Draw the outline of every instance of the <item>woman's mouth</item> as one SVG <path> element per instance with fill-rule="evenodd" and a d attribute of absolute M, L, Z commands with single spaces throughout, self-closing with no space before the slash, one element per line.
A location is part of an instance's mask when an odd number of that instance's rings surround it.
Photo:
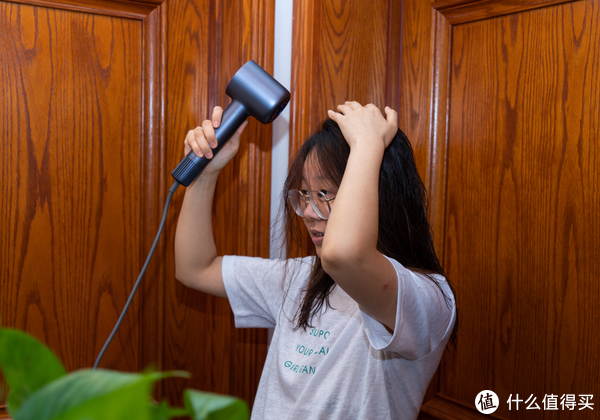
<path fill-rule="evenodd" d="M 316 245 L 322 245 L 324 234 L 325 233 L 318 232 L 317 233 L 313 233 L 312 238 L 311 236 L 312 242 Z"/>

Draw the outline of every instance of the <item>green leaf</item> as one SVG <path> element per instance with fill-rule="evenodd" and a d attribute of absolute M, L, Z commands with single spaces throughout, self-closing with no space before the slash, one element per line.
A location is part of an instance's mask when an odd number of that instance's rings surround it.
<path fill-rule="evenodd" d="M 174 417 L 179 417 L 188 416 L 190 415 L 189 411 L 182 408 L 170 407 L 166 401 L 162 401 L 161 404 L 156 405 L 152 405 L 151 412 L 151 420 L 166 420 L 170 419 Z"/>
<path fill-rule="evenodd" d="M 186 389 L 184 393 L 185 404 L 194 420 L 245 420 L 249 419 L 249 411 L 245 401 L 234 397 Z"/>
<path fill-rule="evenodd" d="M 26 399 L 32 394 L 45 385 L 65 375 L 65 369 L 54 353 L 38 340 L 24 332 L 12 329 L 0 328 L 0 366 L 11 390 L 7 399 L 7 406 L 10 414 L 16 412 Z"/>
<path fill-rule="evenodd" d="M 151 420 L 151 406 L 149 402 L 151 389 L 154 382 L 165 377 L 174 375 L 170 373 L 147 373 L 143 374 L 125 373 L 107 370 L 95 370 L 87 369 L 74 372 L 62 377 L 40 389 L 29 398 L 14 415 L 14 420 L 102 420 L 106 419 L 117 420 Z"/>

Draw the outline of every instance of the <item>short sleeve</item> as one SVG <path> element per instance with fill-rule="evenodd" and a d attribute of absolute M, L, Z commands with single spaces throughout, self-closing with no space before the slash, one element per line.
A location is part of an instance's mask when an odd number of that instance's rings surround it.
<path fill-rule="evenodd" d="M 409 360 L 415 360 L 428 354 L 441 344 L 445 346 L 452 330 L 455 320 L 455 303 L 453 293 L 444 277 L 437 275 L 432 276 L 438 284 L 436 285 L 432 279 L 422 274 L 418 274 L 407 269 L 394 259 L 388 258 L 395 268 L 398 279 L 398 293 L 394 331 L 392 335 L 386 330 L 385 326 L 361 311 L 364 329 L 373 348 L 377 350 L 394 352 Z"/>
<path fill-rule="evenodd" d="M 235 319 L 236 328 L 271 328 L 276 325 L 278 314 L 283 302 L 287 287 L 293 279 L 299 275 L 308 275 L 310 271 L 310 263 L 306 259 L 294 260 L 273 260 L 254 257 L 232 256 L 224 256 L 222 262 L 222 275 L 225 288 Z"/>

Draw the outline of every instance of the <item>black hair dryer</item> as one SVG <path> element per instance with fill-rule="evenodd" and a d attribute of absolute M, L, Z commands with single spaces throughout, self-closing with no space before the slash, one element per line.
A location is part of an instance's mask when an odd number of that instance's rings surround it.
<path fill-rule="evenodd" d="M 239 69 L 229 83 L 226 89 L 226 93 L 233 100 L 223 113 L 220 126 L 214 130 L 218 143 L 217 147 L 212 150 L 214 156 L 249 116 L 253 116 L 264 125 L 270 123 L 283 111 L 290 99 L 290 92 L 278 82 L 255 62 L 250 60 Z M 210 161 L 207 157 L 198 158 L 194 152 L 190 151 L 189 153 L 172 172 L 172 176 L 182 185 L 187 187 L 194 181 Z"/>

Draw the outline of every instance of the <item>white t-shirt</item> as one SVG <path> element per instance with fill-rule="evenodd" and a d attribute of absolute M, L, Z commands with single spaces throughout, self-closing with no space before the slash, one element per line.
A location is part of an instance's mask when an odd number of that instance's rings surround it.
<path fill-rule="evenodd" d="M 329 297 L 331 309 L 324 304 L 320 316 L 313 318 L 311 323 L 316 328 L 294 331 L 294 318 L 309 277 L 314 257 L 286 261 L 234 256 L 224 256 L 222 264 L 222 273 L 225 287 L 235 318 L 236 327 L 275 328 L 252 411 L 252 420 L 313 419 L 333 420 L 368 419 L 416 419 L 428 385 L 437 368 L 455 321 L 455 306 L 451 291 L 442 276 L 435 276 L 451 300 L 448 306 L 438 287 L 430 280 L 408 270 L 395 260 L 388 258 L 395 268 L 398 276 L 398 299 L 396 320 L 393 336 L 382 325 L 360 310 L 358 304 L 337 285 Z"/>

